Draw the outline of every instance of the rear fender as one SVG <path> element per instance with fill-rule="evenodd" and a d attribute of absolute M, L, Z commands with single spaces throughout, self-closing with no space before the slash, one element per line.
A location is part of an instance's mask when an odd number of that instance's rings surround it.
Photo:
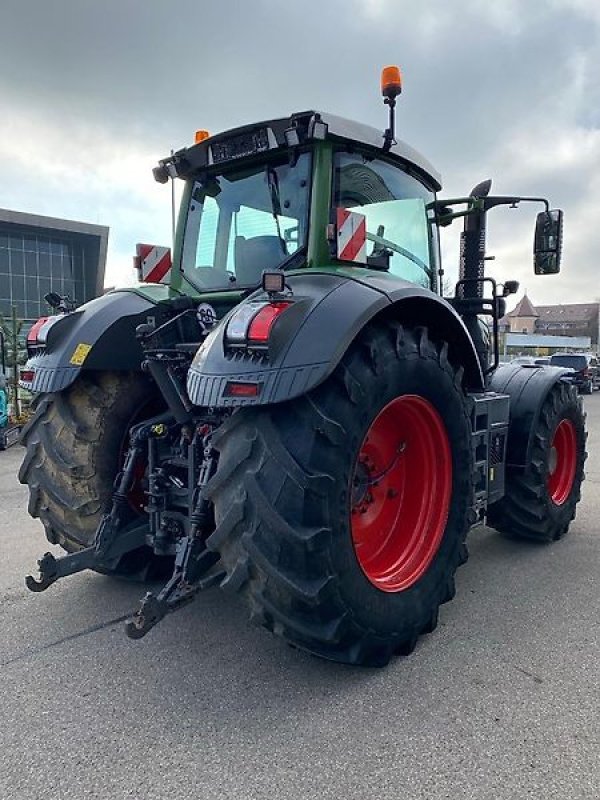
<path fill-rule="evenodd" d="M 538 423 L 542 406 L 551 390 L 570 370 L 556 367 L 506 364 L 499 367 L 492 377 L 489 387 L 491 391 L 510 395 L 510 421 L 508 431 L 506 463 L 508 467 L 525 468 L 530 462 L 534 432 Z"/>
<path fill-rule="evenodd" d="M 141 348 L 135 336 L 135 328 L 150 317 L 158 318 L 161 312 L 156 303 L 139 293 L 132 291 L 123 290 L 109 293 L 85 304 L 75 311 L 57 320 L 48 331 L 44 348 L 28 360 L 23 372 L 33 372 L 33 380 L 20 382 L 24 387 L 35 393 L 61 391 L 72 383 L 83 369 L 106 370 L 137 370 L 141 369 L 142 353 Z"/>
<path fill-rule="evenodd" d="M 392 315 L 406 325 L 427 327 L 430 337 L 435 341 L 447 341 L 449 358 L 452 363 L 464 369 L 463 385 L 471 392 L 480 392 L 485 390 L 485 381 L 473 341 L 463 321 L 454 308 L 445 299 L 421 289 L 420 294 L 406 296 L 399 292 L 391 296 L 394 306 Z"/>
<path fill-rule="evenodd" d="M 293 292 L 294 305 L 278 317 L 269 340 L 268 352 L 262 354 L 227 349 L 225 339 L 229 316 L 211 334 L 197 353 L 188 375 L 188 393 L 194 405 L 214 407 L 262 405 L 287 401 L 310 391 L 328 378 L 365 325 L 377 318 L 395 318 L 408 325 L 427 326 L 433 337 L 448 341 L 450 358 L 465 368 L 465 387 L 475 392 L 483 390 L 483 379 L 473 344 L 460 317 L 444 299 L 423 288 L 399 279 L 387 283 L 353 278 L 333 272 L 290 275 L 287 281 Z M 227 397 L 228 383 L 258 383 L 256 397 Z M 264 293 L 256 292 L 245 303 L 269 299 Z"/>

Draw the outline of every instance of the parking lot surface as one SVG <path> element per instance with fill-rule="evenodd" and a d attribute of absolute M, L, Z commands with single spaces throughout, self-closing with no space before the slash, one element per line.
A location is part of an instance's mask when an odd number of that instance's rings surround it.
<path fill-rule="evenodd" d="M 213 588 L 189 607 L 165 620 L 140 643 L 126 639 L 120 620 L 134 608 L 144 588 L 87 572 L 61 581 L 40 596 L 27 592 L 23 580 L 47 547 L 40 523 L 27 515 L 27 491 L 15 478 L 23 451 L 17 446 L 0 454 L 0 796 L 2 800 L 105 798 L 164 800 L 168 798 L 405 798 L 494 800 L 524 798 L 600 798 L 600 393 L 585 398 L 589 429 L 587 477 L 577 517 L 567 538 L 550 547 L 507 541 L 489 529 L 474 530 L 470 537 L 470 560 L 458 573 L 456 600 L 443 607 L 437 632 L 422 639 L 411 657 L 395 659 L 384 671 L 347 668 L 301 654 L 248 622 L 240 602 Z"/>

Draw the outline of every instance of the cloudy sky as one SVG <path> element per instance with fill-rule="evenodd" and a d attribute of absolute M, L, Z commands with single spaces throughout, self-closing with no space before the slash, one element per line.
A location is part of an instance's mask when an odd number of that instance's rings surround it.
<path fill-rule="evenodd" d="M 170 192 L 152 180 L 151 168 L 161 156 L 190 142 L 197 127 L 216 132 L 236 125 L 313 107 L 384 127 L 386 116 L 379 97 L 380 66 L 399 62 L 404 72 L 404 90 L 398 110 L 399 135 L 426 155 L 443 175 L 445 196 L 465 195 L 476 183 L 491 176 L 495 193 L 545 195 L 565 212 L 565 246 L 562 274 L 543 278 L 533 276 L 531 246 L 536 206 L 490 212 L 488 252 L 497 257 L 489 272 L 499 279 L 517 278 L 535 302 L 582 301 L 600 297 L 600 3 L 589 0 L 427 0 L 176 0 L 3 0 L 0 12 L 1 207 L 110 225 L 107 283 L 124 283 L 131 277 L 131 259 L 136 241 L 170 243 Z M 447 272 L 454 274 L 457 257 L 456 234 L 447 233 L 444 242 Z"/>

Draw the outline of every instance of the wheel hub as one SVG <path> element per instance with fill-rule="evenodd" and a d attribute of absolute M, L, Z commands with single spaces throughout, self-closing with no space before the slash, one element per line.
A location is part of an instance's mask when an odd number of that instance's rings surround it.
<path fill-rule="evenodd" d="M 351 524 L 354 549 L 361 568 L 370 582 L 382 591 L 397 592 L 409 587 L 424 573 L 439 548 L 448 515 L 452 484 L 451 452 L 446 431 L 440 416 L 431 403 L 421 396 L 405 395 L 394 400 L 385 406 L 372 423 L 361 445 L 351 482 Z"/>
<path fill-rule="evenodd" d="M 563 505 L 569 497 L 574 484 L 577 468 L 577 432 L 574 424 L 569 418 L 564 418 L 557 424 L 550 446 L 548 456 L 548 476 L 547 485 L 550 498 L 555 505 Z"/>

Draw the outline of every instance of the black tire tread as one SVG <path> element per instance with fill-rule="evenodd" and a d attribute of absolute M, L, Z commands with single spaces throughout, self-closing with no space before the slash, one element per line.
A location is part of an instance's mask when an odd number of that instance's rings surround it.
<path fill-rule="evenodd" d="M 454 572 L 468 557 L 465 539 L 469 525 L 466 517 L 437 601 L 417 630 L 404 629 L 382 637 L 356 619 L 338 589 L 331 562 L 331 548 L 335 546 L 332 530 L 328 525 L 327 484 L 335 479 L 327 469 L 327 453 L 338 448 L 343 440 L 355 434 L 340 421 L 351 417 L 362 388 L 361 380 L 367 373 L 378 374 L 382 358 L 433 359 L 442 371 L 446 371 L 462 396 L 459 371 L 448 362 L 447 345 L 436 346 L 429 340 L 426 328 L 410 330 L 395 322 L 365 329 L 351 353 L 346 355 L 326 386 L 287 405 L 288 409 L 239 409 L 216 432 L 213 443 L 220 454 L 219 470 L 206 489 L 215 506 L 217 527 L 208 540 L 208 547 L 219 552 L 226 574 L 221 587 L 241 594 L 249 606 L 251 619 L 296 646 L 325 658 L 353 664 L 384 666 L 393 654 L 407 654 L 413 650 L 419 636 L 436 629 L 439 604 L 454 597 Z M 298 430 L 314 430 L 317 451 L 324 453 L 318 469 L 304 466 L 286 444 L 284 412 Z M 334 419 L 321 410 L 323 391 L 333 391 L 341 411 Z M 468 474 L 457 477 L 458 490 L 471 497 L 472 487 Z M 464 413 L 469 423 L 466 402 Z"/>
<path fill-rule="evenodd" d="M 581 497 L 581 485 L 585 477 L 584 464 L 587 457 L 585 446 L 587 435 L 585 431 L 585 415 L 582 401 L 574 387 L 563 382 L 558 382 L 553 386 L 545 400 L 541 410 L 538 425 L 533 437 L 531 459 L 526 470 L 507 469 L 505 494 L 501 500 L 489 507 L 487 524 L 509 538 L 546 543 L 557 541 L 567 534 L 571 523 L 575 517 L 577 504 Z M 547 459 L 552 433 L 557 419 L 565 413 L 569 413 L 576 425 L 580 442 L 576 476 L 571 495 L 563 506 L 555 506 L 550 499 L 546 487 L 547 477 Z"/>
<path fill-rule="evenodd" d="M 35 414 L 23 429 L 21 439 L 26 451 L 19 473 L 20 482 L 28 485 L 30 496 L 28 509 L 31 516 L 39 518 L 44 526 L 48 540 L 70 552 L 79 550 L 91 542 L 110 496 L 117 468 L 118 448 L 133 408 L 147 398 L 148 384 L 138 373 L 92 372 L 82 374 L 64 392 L 40 395 L 34 402 Z"/>

